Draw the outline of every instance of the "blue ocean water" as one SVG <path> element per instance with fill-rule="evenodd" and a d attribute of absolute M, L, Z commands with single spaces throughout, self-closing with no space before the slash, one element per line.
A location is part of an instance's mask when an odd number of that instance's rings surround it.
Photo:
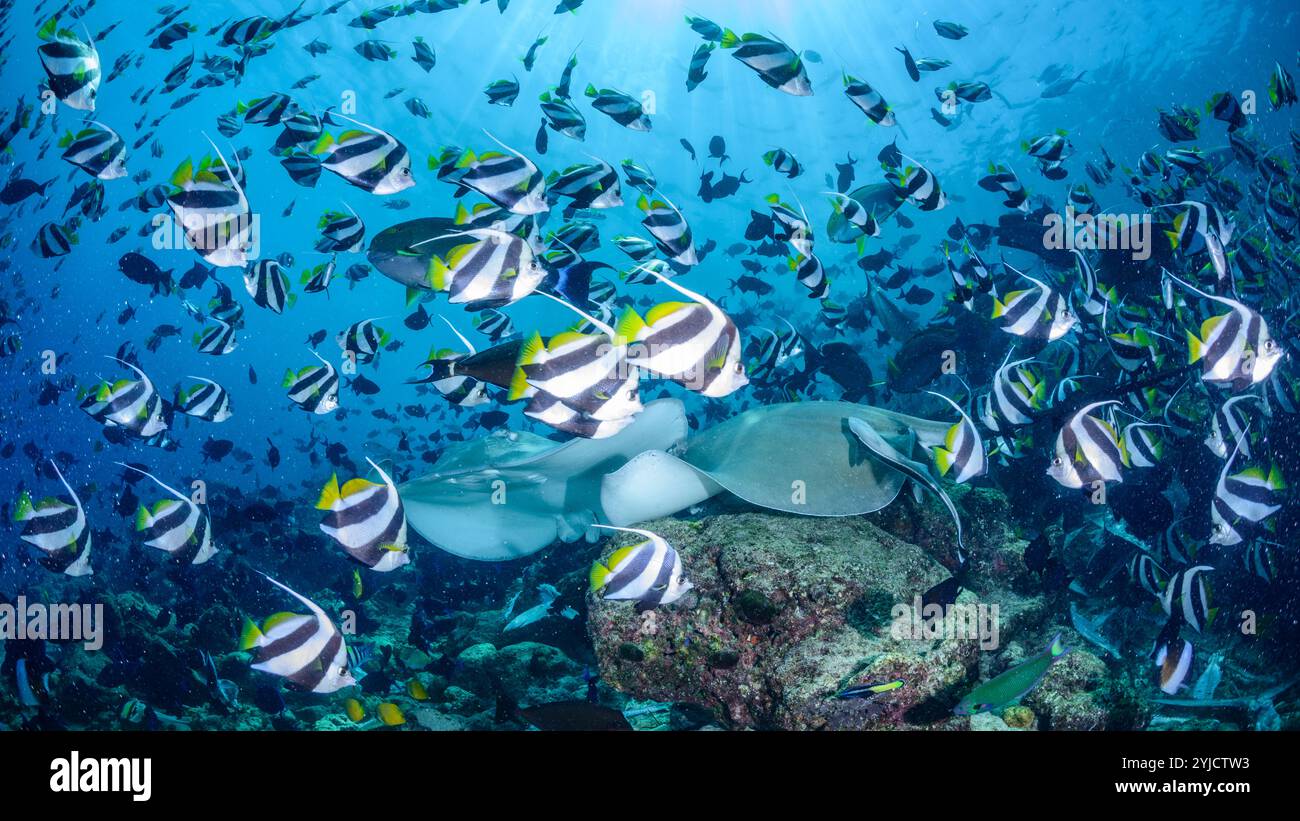
<path fill-rule="evenodd" d="M 591 0 L 558 14 L 552 0 L 477 3 L 395 16 L 368 30 L 350 25 L 368 3 L 194 3 L 175 18 L 196 28 L 167 51 L 149 46 L 166 11 L 113 0 L 60 5 L 17 1 L 5 7 L 1 109 L 8 124 L 20 99 L 37 107 L 2 159 L 10 179 L 53 180 L 44 193 L 0 208 L 9 324 L 0 330 L 21 340 L 21 349 L 1 360 L 0 442 L 14 446 L 0 463 L 0 500 L 62 493 L 48 459 L 81 491 L 90 527 L 108 537 L 92 556 L 96 585 L 135 579 L 133 511 L 114 511 L 124 489 L 118 462 L 138 463 L 177 488 L 199 480 L 236 509 L 257 500 L 312 505 L 329 476 L 366 476 L 365 458 L 387 466 L 398 482 L 428 473 L 449 438 L 487 436 L 480 413 L 505 409 L 508 427 L 568 440 L 502 400 L 464 411 L 411 384 L 431 349 L 461 347 L 436 316 L 446 317 L 481 350 L 491 343 L 473 327 L 474 314 L 438 295 L 420 302 L 434 319 L 413 331 L 404 287 L 373 269 L 353 283 L 342 272 L 367 263 L 365 249 L 337 255 L 338 273 L 327 294 L 302 292 L 300 273 L 331 259 L 313 249 L 323 211 L 352 211 L 365 222 L 367 239 L 404 220 L 453 216 L 463 200 L 430 166 L 448 145 L 480 153 L 509 145 L 548 173 L 600 158 L 617 168 L 627 158 L 655 173 L 658 194 L 680 210 L 705 256 L 678 280 L 718 304 L 737 322 L 751 364 L 763 329 L 789 321 L 812 347 L 844 342 L 863 357 L 875 402 L 916 413 L 918 400 L 886 388 L 887 363 L 905 341 L 882 333 L 882 321 L 831 329 L 822 303 L 786 267 L 787 249 L 772 257 L 755 255 L 744 231 L 772 195 L 806 209 L 830 283 L 825 298 L 847 307 L 904 267 L 922 272 L 883 292 L 920 329 L 940 322 L 952 284 L 941 250 L 953 223 L 994 226 L 1012 210 L 978 184 L 994 162 L 1011 165 L 1036 206 L 1062 209 L 1071 184 L 1085 183 L 1084 163 L 1113 157 L 1112 180 L 1090 191 L 1106 212 L 1140 214 L 1150 210 L 1129 185 L 1142 153 L 1195 145 L 1207 151 L 1227 148 L 1225 128 L 1204 109 L 1213 94 L 1228 91 L 1258 106 L 1249 116 L 1251 142 L 1285 161 L 1285 184 L 1294 187 L 1294 108 L 1271 111 L 1268 86 L 1277 64 L 1294 74 L 1299 31 L 1294 4 L 1282 2 L 1186 2 L 1174 8 L 1105 0 L 1051 3 L 714 2 L 710 0 Z M 210 155 L 209 136 L 228 160 L 244 149 L 247 199 L 259 222 L 259 259 L 284 255 L 294 303 L 280 315 L 253 304 L 233 266 L 215 272 L 245 309 L 234 353 L 215 357 L 198 353 L 190 337 L 203 326 L 182 304 L 206 311 L 215 285 L 155 295 L 117 270 L 121 255 L 138 251 L 177 279 L 202 260 L 191 248 L 159 249 L 139 231 L 168 206 L 143 211 L 134 199 L 170 177 L 182 160 Z M 229 139 L 217 131 L 217 117 L 276 92 L 317 115 L 332 107 L 399 140 L 409 152 L 415 186 L 388 196 L 374 196 L 326 170 L 311 189 L 292 182 L 272 148 L 281 128 L 247 124 Z M 80 38 L 112 29 L 95 43 L 104 71 L 92 119 L 116 130 L 128 145 L 126 178 L 105 181 L 102 218 L 82 218 L 67 256 L 45 259 L 32 246 L 44 224 L 66 224 L 73 189 L 91 177 L 60 159 L 59 138 L 80 128 L 84 113 L 43 97 L 38 28 L 55 15 Z M 227 389 L 234 416 L 219 425 L 175 414 L 169 450 L 130 437 L 115 443 L 79 405 L 77 390 L 132 376 L 109 358 L 128 345 L 165 399 L 197 375 Z M 879 155 L 892 142 L 941 182 L 949 201 L 940 211 L 901 206 L 909 227 L 891 220 L 861 248 L 823 239 L 839 165 L 854 160 L 852 189 L 886 180 Z M 317 364 L 308 336 L 326 331 L 316 350 L 337 365 L 343 361 L 334 335 L 369 318 L 397 342 L 358 370 L 379 392 L 363 396 L 345 373 L 337 413 L 317 416 L 293 406 L 282 383 L 285 373 Z M 800 55 L 814 94 L 800 97 L 774 90 L 724 48 L 713 51 L 698 89 L 685 87 L 690 56 L 705 40 L 683 21 L 689 15 L 777 38 Z M 697 428 L 780 399 L 839 399 L 847 390 L 825 375 L 790 388 L 757 380 L 725 399 L 707 399 L 663 381 L 643 387 L 646 400 L 664 391 L 683 400 Z M 585 256 L 613 267 L 599 272 L 638 308 L 677 297 L 663 287 L 619 281 L 634 264 L 611 243 L 615 235 L 644 235 L 635 189 L 623 182 L 623 206 L 584 214 L 599 227 L 601 247 Z M 305 20 L 270 33 L 244 70 L 173 110 L 172 103 L 193 91 L 204 57 L 239 55 L 217 41 L 228 24 L 260 14 L 278 19 L 299 9 Z M 587 121 L 583 141 L 548 130 L 546 153 L 538 152 L 539 95 L 554 88 L 573 54 L 573 100 Z M 1294 238 L 1275 237 L 1280 283 L 1249 302 L 1276 323 L 1274 335 L 1291 348 Z M 551 300 L 531 297 L 501 308 L 521 334 L 550 336 L 572 325 L 574 316 Z M 0 590 L 18 592 L 49 580 L 13 527 L 4 540 Z M 585 87 L 620 89 L 643 106 L 653 128 L 632 131 L 592 108 Z M 1066 179 L 1046 179 L 1021 144 L 1060 130 L 1074 146 Z M 300 509 L 284 522 L 288 569 L 332 548 Z M 843 94 L 844 74 L 870 82 L 891 106 L 897 126 L 875 125 Z M 1237 231 L 1268 238 L 1253 171 L 1223 170 L 1254 201 L 1239 208 Z M 1158 114 L 1181 104 L 1200 112 L 1200 136 L 1175 146 L 1157 129 Z M 949 82 L 987 82 L 993 98 L 959 105 L 945 126 L 933 115 Z M 422 544 L 426 578 L 445 572 L 516 575 L 517 567 L 471 569 Z M 738 192 L 705 202 L 699 189 L 705 172 L 741 176 Z M 736 288 L 743 258 L 756 262 L 773 292 L 759 297 Z M 912 82 L 897 47 L 950 65 Z M 1041 475 L 1052 440 L 1041 439 L 1028 459 L 993 468 Z M 484 87 L 514 77 L 521 87 L 512 107 L 489 105 Z M 1013 338 L 987 323 L 987 337 L 973 342 L 997 363 Z M 776 148 L 792 153 L 805 170 L 791 180 L 762 160 Z M 192 51 L 196 59 L 183 86 L 168 94 L 158 88 L 174 65 Z M 379 40 L 397 52 L 390 61 L 368 61 L 353 48 L 364 40 Z M 411 59 L 417 35 L 435 51 L 437 64 L 426 72 Z M 856 258 L 886 250 L 893 256 L 880 274 L 861 271 Z M 1267 422 L 1274 441 L 1293 442 L 1294 425 L 1282 414 Z M 933 24 L 958 20 L 970 33 L 959 41 L 939 36 Z M 1057 98 L 1041 96 L 1055 78 L 1083 75 Z M 146 340 L 162 324 L 180 329 L 149 352 Z M 1206 503 L 1218 463 L 1207 462 L 1208 486 L 1191 491 L 1197 505 Z M 544 238 L 565 222 L 555 205 L 539 230 Z M 1170 363 L 1184 363 L 1182 329 L 1167 350 Z M 213 439 L 233 442 L 229 456 L 204 455 Z M 714 136 L 725 141 L 726 163 L 708 156 Z M 51 382 L 68 389 L 47 405 L 39 400 Z M 520 58 L 543 36 L 530 70 Z M 1001 256 L 996 243 L 982 254 L 990 266 Z M 427 105 L 427 118 L 406 107 L 415 98 Z M 236 547 L 218 531 L 218 547 L 239 554 Z M 342 579 L 352 568 L 340 562 L 329 572 Z M 304 48 L 314 41 L 331 46 L 320 55 Z M 1007 276 L 1001 294 L 1024 285 Z M 956 384 L 929 386 L 958 397 Z M 1195 435 L 1178 448 L 1202 448 Z M 1073 268 L 1058 279 L 1074 287 Z"/>

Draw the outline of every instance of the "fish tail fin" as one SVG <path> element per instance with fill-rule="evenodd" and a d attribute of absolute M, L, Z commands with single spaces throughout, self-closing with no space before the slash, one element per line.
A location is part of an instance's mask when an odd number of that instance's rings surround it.
<path fill-rule="evenodd" d="M 604 587 L 607 579 L 611 572 L 607 566 L 599 561 L 595 561 L 592 566 L 589 573 L 590 590 L 594 592 L 598 591 Z"/>
<path fill-rule="evenodd" d="M 323 487 L 320 497 L 316 505 L 317 509 L 326 510 L 332 510 L 341 499 L 341 491 L 338 480 L 337 474 L 332 474 L 331 478 L 327 484 Z"/>
<path fill-rule="evenodd" d="M 1071 652 L 1072 648 L 1065 646 L 1062 641 L 1060 632 L 1058 633 L 1049 645 L 1047 651 L 1051 658 L 1056 659 L 1061 657 Z"/>
<path fill-rule="evenodd" d="M 260 642 L 264 635 L 258 625 L 249 618 L 245 616 L 240 638 L 240 651 L 247 651 L 259 646 Z"/>
<path fill-rule="evenodd" d="M 1204 346 L 1200 339 L 1191 331 L 1187 331 L 1187 335 L 1189 364 L 1195 363 L 1201 359 L 1204 354 Z"/>

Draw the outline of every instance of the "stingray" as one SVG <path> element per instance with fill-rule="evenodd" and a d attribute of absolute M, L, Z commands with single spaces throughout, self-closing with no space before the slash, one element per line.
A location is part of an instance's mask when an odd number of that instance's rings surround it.
<path fill-rule="evenodd" d="M 912 458 L 919 448 L 942 442 L 950 425 L 848 402 L 803 402 L 764 406 L 747 412 L 698 434 L 676 455 L 665 452 L 644 452 L 604 479 L 600 504 L 610 524 L 625 525 L 673 514 L 725 490 L 756 506 L 789 513 L 825 517 L 858 515 L 882 509 L 896 498 L 908 478 L 918 478 L 924 468 Z M 926 476 L 926 487 L 938 487 L 934 479 Z"/>
<path fill-rule="evenodd" d="M 600 486 L 604 476 L 641 452 L 671 448 L 686 437 L 687 423 L 683 406 L 678 400 L 660 400 L 648 403 L 631 424 L 615 436 L 600 440 L 576 439 L 560 444 L 528 432 L 497 431 L 486 437 L 451 446 L 440 459 L 437 473 L 402 484 L 399 490 L 409 525 L 430 542 L 455 555 L 477 560 L 502 561 L 533 554 L 558 540 L 572 542 L 583 536 L 601 513 L 599 506 Z"/>
<path fill-rule="evenodd" d="M 604 440 L 576 439 L 561 445 L 527 432 L 501 433 L 450 448 L 439 462 L 439 472 L 399 487 L 410 526 L 438 547 L 465 558 L 498 561 L 529 555 L 555 542 L 596 537 L 596 522 L 625 526 L 674 514 L 726 491 L 765 509 L 810 516 L 853 516 L 876 511 L 893 502 L 909 479 L 941 495 L 956 520 L 956 511 L 929 470 L 924 449 L 942 442 L 950 425 L 848 402 L 801 402 L 758 407 L 699 433 L 688 440 L 684 408 L 678 400 L 651 401 L 626 430 Z"/>

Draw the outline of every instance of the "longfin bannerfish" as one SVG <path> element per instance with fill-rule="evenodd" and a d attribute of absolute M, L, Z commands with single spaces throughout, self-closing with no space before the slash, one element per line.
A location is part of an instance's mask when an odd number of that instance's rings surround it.
<path fill-rule="evenodd" d="M 638 199 L 637 206 L 644 214 L 642 224 L 653 237 L 661 252 L 671 260 L 683 266 L 695 266 L 699 260 L 693 242 L 690 228 L 681 212 L 665 197 L 656 192 L 653 201 L 644 194 Z"/>
<path fill-rule="evenodd" d="M 626 310 L 615 329 L 616 336 L 639 345 L 629 354 L 633 364 L 645 370 L 675 381 L 706 396 L 719 397 L 729 395 L 747 384 L 739 332 L 732 321 L 716 304 L 660 274 L 652 272 L 661 283 L 677 291 L 692 301 L 662 303 L 653 307 L 643 318 L 630 307 Z"/>
<path fill-rule="evenodd" d="M 210 422 L 218 423 L 226 421 L 231 415 L 231 405 L 229 393 L 218 383 L 203 377 L 192 376 L 188 377 L 203 383 L 186 390 L 178 389 L 176 399 L 176 409 L 187 415 Z"/>
<path fill-rule="evenodd" d="M 378 483 L 357 477 L 340 486 L 337 475 L 333 475 L 322 491 L 316 507 L 330 512 L 320 526 L 321 530 L 341 545 L 351 558 L 378 572 L 388 572 L 408 563 L 407 526 L 403 506 L 396 487 L 387 474 L 373 461 L 367 458 L 368 463 L 381 479 Z"/>
<path fill-rule="evenodd" d="M 310 615 L 279 613 L 269 618 L 260 626 L 246 619 L 240 644 L 241 650 L 254 650 L 253 669 L 283 677 L 296 689 L 323 694 L 331 693 L 357 683 L 352 675 L 346 642 L 338 629 L 318 605 L 269 576 L 261 574 L 274 585 L 285 591 L 309 609 Z"/>
<path fill-rule="evenodd" d="M 337 138 L 327 133 L 323 134 L 312 149 L 314 155 L 323 155 L 321 166 L 361 189 L 380 196 L 389 195 L 411 188 L 416 182 L 411 169 L 411 157 L 405 146 L 389 133 L 331 110 L 330 115 L 340 117 L 358 126 L 361 130 L 354 129 L 342 132 Z"/>
<path fill-rule="evenodd" d="M 145 544 L 164 551 L 176 559 L 196 565 L 205 563 L 218 551 L 212 540 L 210 518 L 200 505 L 164 483 L 152 474 L 132 465 L 118 462 L 119 466 L 129 469 L 149 478 L 176 498 L 160 500 L 151 507 L 141 504 L 136 514 L 135 529 L 142 534 Z"/>
<path fill-rule="evenodd" d="M 1221 470 L 1211 504 L 1212 525 L 1209 543 L 1228 546 L 1241 543 L 1245 537 L 1240 531 L 1245 523 L 1257 525 L 1280 510 L 1287 485 L 1278 467 L 1274 464 L 1267 470 L 1260 467 L 1249 467 L 1235 474 L 1230 472 L 1237 456 L 1241 453 L 1250 433 L 1248 428 L 1240 433 L 1234 445 L 1234 449 Z"/>
<path fill-rule="evenodd" d="M 1030 339 L 1057 340 L 1073 329 L 1078 322 L 1065 297 L 1042 282 L 1004 263 L 1005 267 L 1033 284 L 1035 288 L 1007 293 L 999 299 L 995 299 L 992 318 L 999 320 L 1001 330 Z"/>
<path fill-rule="evenodd" d="M 484 132 L 508 153 L 490 152 L 477 156 L 471 151 L 465 151 L 455 163 L 455 172 L 449 176 L 448 180 L 474 189 L 498 205 L 520 215 L 538 214 L 549 210 L 544 177 L 539 169 L 521 153 L 503 143 L 490 133 Z"/>
<path fill-rule="evenodd" d="M 1054 456 L 1047 472 L 1062 485 L 1069 488 L 1091 487 L 1095 482 L 1122 482 L 1121 470 L 1129 465 L 1129 458 L 1122 441 L 1109 421 L 1090 415 L 1093 410 L 1102 407 L 1120 404 L 1115 400 L 1090 403 L 1074 413 L 1057 435 Z"/>
<path fill-rule="evenodd" d="M 36 48 L 47 77 L 50 89 L 58 99 L 72 108 L 91 112 L 95 111 L 101 76 L 100 58 L 93 41 L 88 34 L 84 42 L 69 30 L 58 28 L 58 16 L 47 21 L 38 31 L 38 37 L 44 42 Z"/>
<path fill-rule="evenodd" d="M 942 446 L 935 446 L 932 452 L 941 476 L 946 476 L 949 472 L 953 473 L 953 481 L 963 483 L 986 474 L 988 467 L 984 446 L 974 423 L 970 417 L 959 405 L 946 395 L 932 391 L 926 392 L 942 399 L 954 408 L 960 415 L 960 420 L 949 429 Z"/>
<path fill-rule="evenodd" d="M 91 575 L 90 557 L 92 537 L 80 499 L 52 459 L 50 464 L 59 480 L 67 490 L 71 499 L 71 505 L 58 497 L 50 497 L 34 503 L 29 493 L 24 491 L 14 508 L 13 519 L 24 526 L 18 537 L 42 551 L 40 563 L 49 570 L 75 577 Z"/>
<path fill-rule="evenodd" d="M 1162 269 L 1164 275 L 1195 294 L 1228 307 L 1229 313 L 1205 319 L 1200 328 L 1200 335 L 1187 331 L 1190 363 L 1202 362 L 1202 379 L 1207 382 L 1230 385 L 1235 392 L 1268 378 L 1283 354 L 1282 348 L 1272 337 L 1262 315 L 1238 301 L 1206 293 Z"/>
<path fill-rule="evenodd" d="M 303 409 L 319 415 L 330 413 L 338 408 L 338 399 L 339 379 L 336 369 L 314 351 L 310 352 L 321 362 L 321 366 L 309 366 L 299 371 L 288 370 L 282 382 L 282 387 L 287 389 L 290 400 Z"/>
<path fill-rule="evenodd" d="M 593 527 L 638 535 L 645 540 L 619 549 L 606 559 L 594 563 L 589 574 L 591 590 L 607 600 L 634 600 L 644 607 L 673 604 L 694 587 L 683 576 L 683 569 L 679 554 L 666 540 L 651 531 L 597 524 Z"/>
<path fill-rule="evenodd" d="M 777 39 L 753 33 L 739 35 L 727 28 L 722 33 L 718 42 L 722 49 L 731 51 L 731 55 L 757 73 L 764 83 L 775 89 L 794 96 L 809 96 L 814 93 L 801 57 L 786 44 Z"/>
<path fill-rule="evenodd" d="M 430 265 L 428 283 L 431 290 L 448 292 L 448 302 L 483 307 L 501 307 L 517 301 L 534 292 L 546 278 L 546 271 L 539 260 L 531 239 L 497 229 L 479 228 L 446 235 L 440 239 L 464 235 L 466 243 L 455 247 L 444 257 L 434 257 Z"/>

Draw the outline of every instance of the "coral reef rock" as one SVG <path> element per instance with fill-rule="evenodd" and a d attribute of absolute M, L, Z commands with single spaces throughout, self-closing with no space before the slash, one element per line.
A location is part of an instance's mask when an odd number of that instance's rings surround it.
<path fill-rule="evenodd" d="M 967 729 L 971 718 L 953 716 L 951 707 L 996 664 L 994 652 L 983 652 L 977 638 L 948 632 L 936 639 L 894 633 L 895 608 L 911 609 L 917 597 L 952 574 L 925 550 L 889 532 L 921 533 L 927 526 L 896 527 L 902 513 L 891 510 L 888 516 L 833 518 L 794 517 L 755 512 L 719 514 L 696 521 L 665 519 L 643 524 L 676 546 L 694 589 L 678 602 L 642 613 L 632 602 L 589 599 L 589 629 L 604 681 L 632 698 L 699 705 L 711 709 L 725 726 L 764 729 Z M 986 576 L 973 584 L 981 595 L 963 591 L 958 603 L 998 602 L 1002 642 L 1013 632 L 1027 642 L 1038 641 L 1046 614 L 1040 605 L 996 584 L 1007 581 Z M 904 686 L 866 699 L 837 699 L 836 694 L 850 685 L 904 680 Z M 977 529 L 966 541 L 982 552 L 1003 548 L 1003 533 L 985 534 Z M 1051 695 L 1057 703 L 1069 698 L 1058 682 Z M 1070 676 L 1070 683 L 1096 683 L 1092 676 Z M 1054 726 L 1091 724 L 1060 719 Z M 628 544 L 631 536 L 616 539 L 611 546 Z"/>

